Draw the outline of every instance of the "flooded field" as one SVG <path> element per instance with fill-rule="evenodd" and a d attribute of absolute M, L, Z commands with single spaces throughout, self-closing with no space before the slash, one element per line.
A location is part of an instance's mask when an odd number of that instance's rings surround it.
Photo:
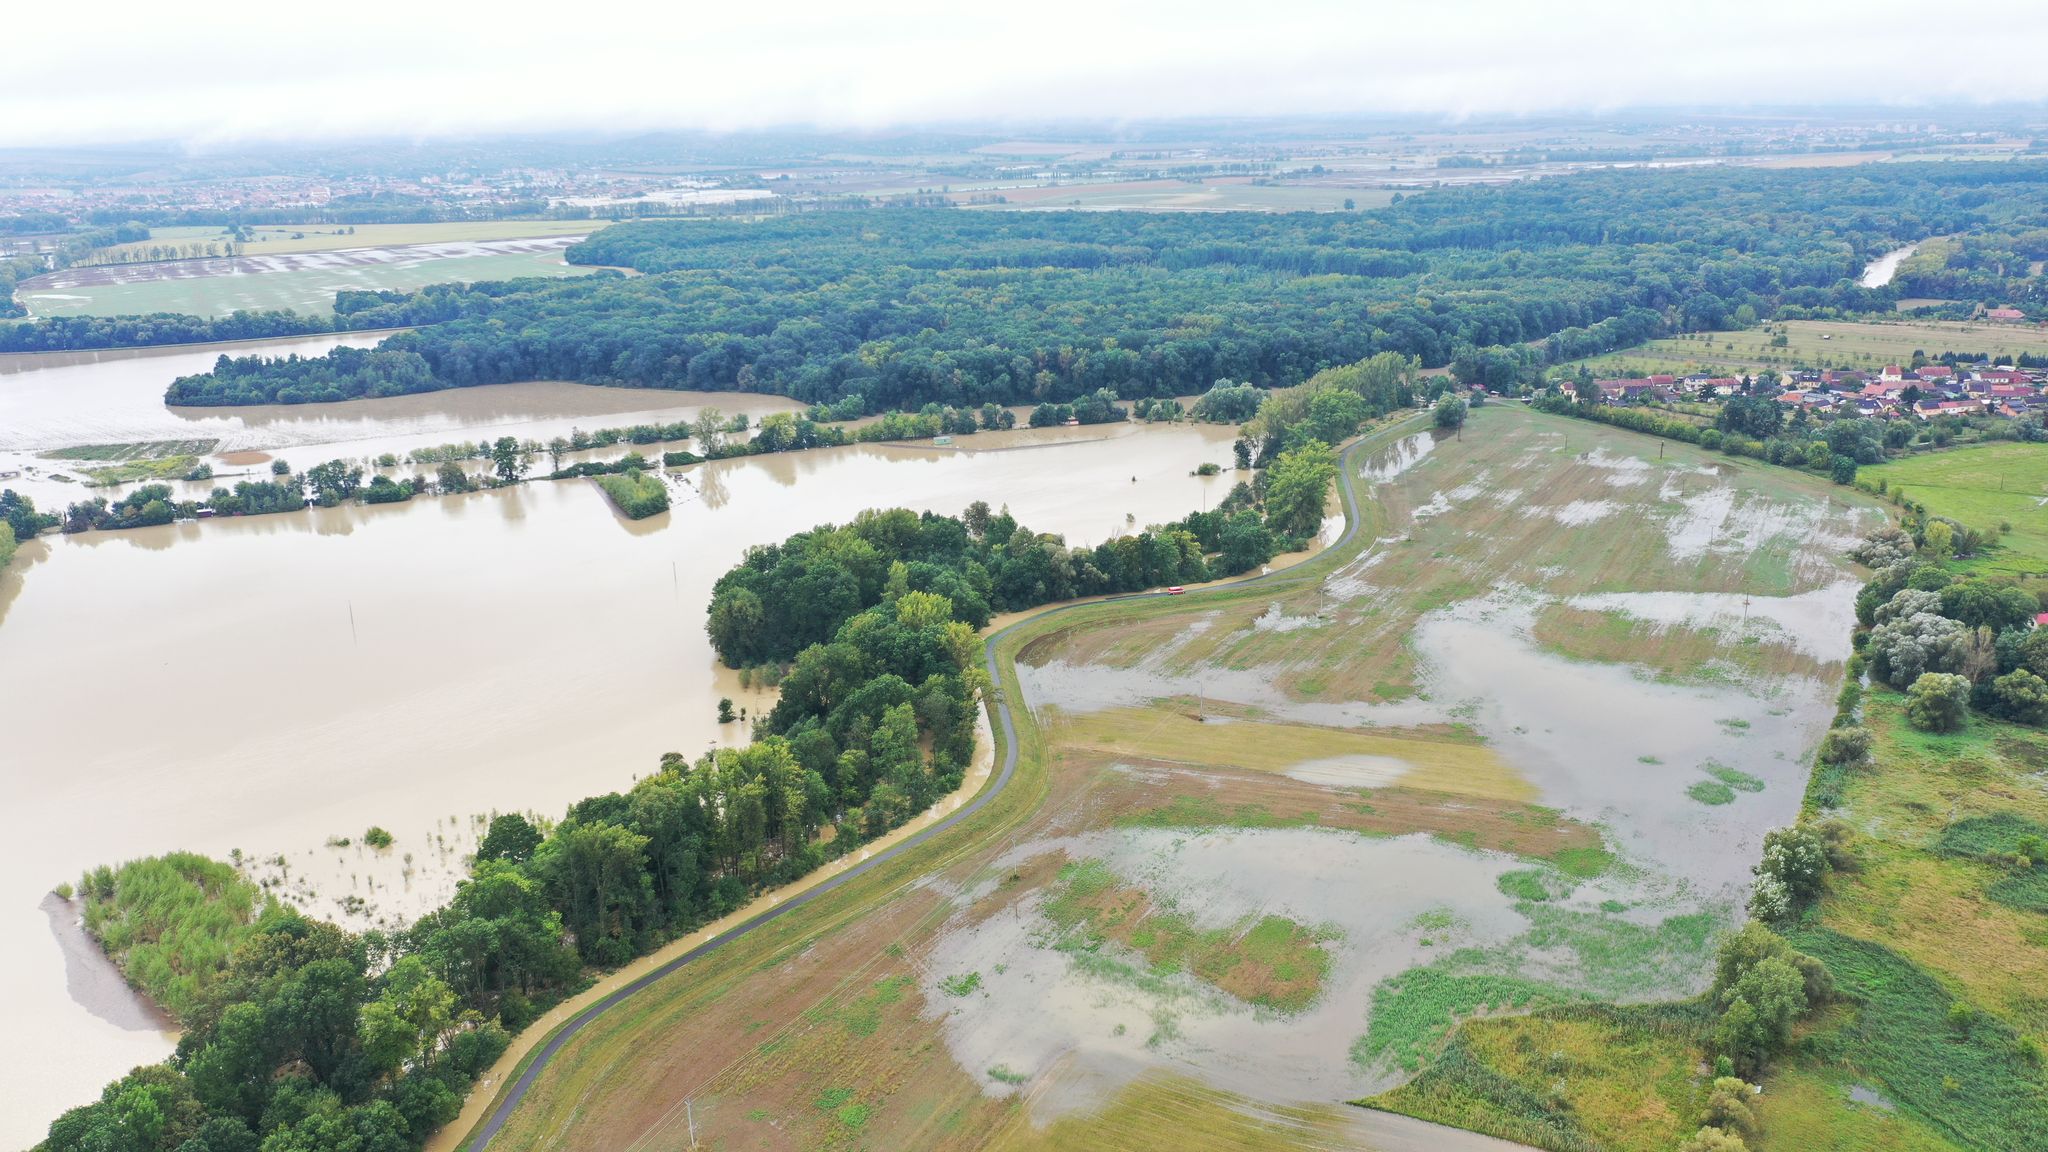
<path fill-rule="evenodd" d="M 1013 817 L 933 858 L 920 880 L 875 891 L 786 934 L 735 945 L 639 1010 L 579 1033 L 498 1138 L 506 1149 L 658 1145 L 683 1139 L 677 1100 L 692 1098 L 699 1127 L 734 1146 L 817 1147 L 838 1131 L 812 1099 L 857 1102 L 878 1147 L 1177 1148 L 1187 1126 L 1159 1126 L 1159 1113 L 1195 1118 L 1228 1147 L 1500 1147 L 1462 1132 L 1385 1128 L 1345 1103 L 1407 1079 L 1461 1016 L 1583 999 L 1634 1001 L 1684 997 L 1705 986 L 1715 934 L 1735 923 L 1764 831 L 1792 820 L 1848 646 L 1842 619 L 1854 587 L 1839 547 L 1879 515 L 1801 478 L 1511 406 L 1475 412 L 1461 439 L 1401 435 L 1355 461 L 1364 515 L 1346 551 L 1255 587 L 1085 608 L 1023 626 L 1013 703 L 1031 710 Z"/>
<path fill-rule="evenodd" d="M 1090 542 L 1219 501 L 1233 478 L 1189 475 L 1203 460 L 1228 461 L 1231 428 L 1128 426 L 979 435 L 955 448 L 864 446 L 723 462 L 682 472 L 672 512 L 634 524 L 620 520 L 591 482 L 533 483 L 503 492 L 39 540 L 0 577 L 0 694 L 12 715 L 38 718 L 13 740 L 0 780 L 19 831 L 0 852 L 0 967 L 19 994 L 9 1014 L 13 1054 L 0 1074 L 0 1144 L 26 1144 L 61 1106 L 89 1098 L 108 1078 L 170 1050 L 155 1022 L 109 994 L 41 905 L 47 890 L 92 865 L 178 848 L 244 858 L 304 908 L 358 927 L 394 922 L 445 898 L 490 811 L 558 812 L 568 801 L 628 783 L 666 752 L 743 738 L 742 726 L 715 724 L 718 696 L 757 709 L 763 702 L 714 665 L 702 625 L 711 582 L 749 546 L 880 505 L 954 512 L 976 497 L 1007 506 L 1031 527 Z M 416 410 L 350 404 L 327 416 L 283 411 L 275 424 L 213 410 L 225 436 L 331 446 L 329 419 L 379 445 L 455 438 L 440 428 L 471 429 L 497 388 L 435 394 Z M 633 422 L 563 398 L 690 404 L 706 398 L 569 387 L 534 392 L 509 415 L 515 429 Z M 72 400 L 130 433 L 163 416 L 113 403 L 137 382 L 95 385 L 82 373 Z M 376 823 L 398 837 L 390 852 L 325 846 Z M 0 376 L 0 398 L 37 373 Z M 718 396 L 717 407 L 739 412 L 752 397 Z M 14 397 L 17 412 L 59 413 Z"/>
<path fill-rule="evenodd" d="M 469 240 L 323 251 L 83 266 L 35 277 L 18 284 L 16 297 L 35 316 L 109 316 L 164 312 L 209 316 L 244 310 L 289 309 L 303 313 L 332 312 L 335 293 L 342 290 L 412 290 L 429 284 L 588 273 L 592 269 L 569 266 L 561 252 L 583 237 L 579 235 L 495 240 Z"/>
<path fill-rule="evenodd" d="M 1407 1078 L 1459 1012 L 1581 997 L 1629 1001 L 1687 996 L 1705 986 L 1714 934 L 1737 921 L 1764 831 L 1793 821 L 1847 647 L 1854 583 L 1839 553 L 1867 516 L 1821 490 L 1788 488 L 1782 477 L 1684 453 L 1657 458 L 1654 444 L 1512 410 L 1482 413 L 1458 444 L 1423 434 L 1394 444 L 1359 469 L 1386 514 L 1385 534 L 1320 584 L 1069 628 L 1028 645 L 1018 667 L 1024 694 L 1056 751 L 1078 771 L 1111 775 L 1089 816 L 1071 812 L 991 865 L 1044 883 L 963 889 L 932 951 L 924 983 L 957 1064 L 1015 1074 L 983 1082 L 991 1095 L 1023 1091 L 1036 1124 L 1099 1109 L 1152 1074 L 1191 1076 L 1221 1092 L 1286 1105 L 1357 1099 Z M 1226 988 L 1236 967 L 1162 963 L 1154 942 L 1166 916 L 1196 934 L 1289 922 L 1319 939 L 1321 974 L 1308 1004 L 1282 1013 Z M 937 983 L 976 970 L 979 996 L 948 999 Z M 1542 626 L 1556 610 L 1581 617 L 1569 643 Z M 1663 648 L 1689 653 L 1694 666 L 1671 667 Z"/>

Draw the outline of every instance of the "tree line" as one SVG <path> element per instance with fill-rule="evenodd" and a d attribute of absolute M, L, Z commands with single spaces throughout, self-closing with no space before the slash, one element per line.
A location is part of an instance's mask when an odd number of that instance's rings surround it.
<path fill-rule="evenodd" d="M 858 396 L 864 413 L 945 404 L 1069 403 L 1105 388 L 1124 399 L 1185 394 L 1220 378 L 1276 387 L 1387 350 L 1440 366 L 1477 351 L 1535 346 L 1553 360 L 1591 354 L 1675 330 L 1716 329 L 1738 315 L 1887 308 L 1896 293 L 1854 284 L 1863 260 L 1903 240 L 1988 226 L 2048 203 L 2048 165 L 1936 165 L 1837 170 L 1591 173 L 1499 187 L 1437 190 L 1370 213 L 1327 215 L 982 214 L 933 209 L 825 213 L 757 221 L 654 221 L 609 227 L 569 250 L 573 261 L 630 267 L 647 275 L 436 287 L 417 293 L 349 293 L 339 303 L 351 326 L 426 325 L 386 339 L 377 358 L 350 351 L 314 361 L 236 364 L 174 385 L 180 404 L 333 399 L 541 378 L 632 386 L 771 392 L 826 405 Z"/>

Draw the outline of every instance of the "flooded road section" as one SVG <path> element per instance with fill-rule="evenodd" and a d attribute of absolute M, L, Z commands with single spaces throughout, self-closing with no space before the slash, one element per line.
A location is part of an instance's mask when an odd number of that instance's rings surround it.
<path fill-rule="evenodd" d="M 865 446 L 732 460 L 685 470 L 672 512 L 632 524 L 619 519 L 591 481 L 535 482 L 502 492 L 38 540 L 0 578 L 0 699 L 19 722 L 0 770 L 0 794 L 18 832 L 0 845 L 0 967 L 10 988 L 8 1049 L 0 1059 L 0 1147 L 30 1144 L 61 1108 L 90 1099 L 110 1077 L 169 1052 L 169 1040 L 68 996 L 66 954 L 41 903 L 51 887 L 94 865 L 182 848 L 222 857 L 238 848 L 307 910 L 357 927 L 394 922 L 446 897 L 488 812 L 529 809 L 548 814 L 656 768 L 661 753 L 744 739 L 743 725 L 714 722 L 720 695 L 755 710 L 764 703 L 713 662 L 702 617 L 713 580 L 752 546 L 877 506 L 957 512 L 975 498 L 1007 506 L 1027 525 L 1087 543 L 1221 501 L 1235 478 L 1189 475 L 1203 461 L 1229 462 L 1229 427 L 1126 425 L 978 435 L 958 448 Z M 329 837 L 359 838 L 374 823 L 397 836 L 390 852 L 324 847 Z"/>

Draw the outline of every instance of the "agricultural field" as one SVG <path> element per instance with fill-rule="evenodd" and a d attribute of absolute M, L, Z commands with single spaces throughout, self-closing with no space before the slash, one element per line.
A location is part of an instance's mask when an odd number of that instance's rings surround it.
<path fill-rule="evenodd" d="M 1980 563 L 1986 570 L 2012 573 L 2048 571 L 2048 445 L 2011 442 L 1999 442 L 1920 455 L 1865 468 L 1860 475 L 1870 481 L 1882 480 L 1934 514 L 1950 517 L 1978 530 L 1997 534 L 2001 545 Z"/>
<path fill-rule="evenodd" d="M 557 236 L 515 240 L 457 241 L 321 253 L 317 252 L 79 267 L 22 281 L 15 296 L 35 316 L 108 316 L 164 312 L 221 317 L 240 310 L 287 309 L 303 313 L 330 313 L 338 290 L 414 290 L 433 283 L 587 274 L 593 269 L 566 265 L 562 253 L 570 238 Z"/>
<path fill-rule="evenodd" d="M 1715 936 L 1735 922 L 1764 831 L 1792 821 L 1846 656 L 1856 576 L 1840 553 L 1883 515 L 1860 495 L 1795 474 L 1509 405 L 1490 405 L 1456 438 L 1393 423 L 1345 455 L 1358 528 L 1346 543 L 1256 585 L 1085 605 L 1025 621 L 997 642 L 999 688 L 1019 721 L 1017 778 L 969 823 L 709 956 L 601 1017 L 565 1043 L 491 1147 L 666 1147 L 684 1142 L 691 1119 L 708 1146 L 763 1148 L 1496 1148 L 1498 1143 L 1345 1103 L 1397 1088 L 1473 1047 L 1458 1021 L 1524 1011 L 1579 1022 L 1579 1049 L 1601 1049 L 1599 1004 L 1683 1001 L 1706 986 Z M 1631 1072 L 1670 1097 L 1669 1133 L 1696 1119 L 1705 1081 L 1682 1054 Z M 1608 1128 L 1626 1124 L 1625 1088 L 1603 1090 Z M 1680 655 L 1650 657 L 1667 636 Z"/>
<path fill-rule="evenodd" d="M 2006 363 L 2021 353 L 2048 354 L 2048 331 L 2029 325 L 1971 322 L 1902 320 L 1883 322 L 1794 320 L 1735 331 L 1700 333 L 1658 340 L 1585 361 L 1598 376 L 1611 376 L 1714 371 L 1750 373 L 1767 368 L 1786 370 L 1795 367 L 1874 369 L 1907 362 L 1916 350 L 1933 357 L 1949 351 L 1984 355 Z M 1786 342 L 1782 347 L 1772 342 L 1782 333 Z"/>
<path fill-rule="evenodd" d="M 243 256 L 274 255 L 425 244 L 586 235 L 605 225 L 601 220 L 474 220 L 427 223 L 338 225 L 332 224 L 294 224 L 253 226 L 247 229 L 249 238 L 240 244 Z M 225 230 L 219 226 L 152 227 L 152 239 L 105 249 L 108 262 L 144 260 L 150 247 L 226 240 Z"/>
<path fill-rule="evenodd" d="M 1382 207 L 1392 202 L 1391 190 L 1330 185 L 1281 185 L 1252 183 L 1250 178 L 1222 178 L 1201 181 L 1149 180 L 1002 189 L 986 193 L 955 192 L 953 199 L 970 204 L 976 195 L 1001 195 L 1006 203 L 973 205 L 988 209 L 1053 209 L 1167 211 L 1263 211 L 1267 212 L 1342 211 L 1348 198 L 1358 210 Z"/>

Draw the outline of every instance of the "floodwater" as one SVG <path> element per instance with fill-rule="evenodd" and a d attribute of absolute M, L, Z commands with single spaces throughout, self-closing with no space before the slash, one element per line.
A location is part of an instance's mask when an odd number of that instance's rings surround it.
<path fill-rule="evenodd" d="M 1901 263 L 1915 252 L 1919 246 L 1918 242 L 1888 252 L 1869 263 L 1859 278 L 1859 285 L 1865 288 L 1878 288 L 1889 284 L 1896 274 Z"/>
<path fill-rule="evenodd" d="M 371 347 L 388 333 L 362 333 L 140 351 L 0 355 L 0 471 L 21 471 L 23 476 L 7 483 L 45 506 L 79 499 L 79 485 L 49 481 L 50 472 L 76 476 L 82 463 L 38 459 L 36 454 L 74 445 L 206 439 L 219 441 L 211 462 L 218 477 L 249 471 L 270 456 L 289 453 L 299 469 L 332 457 L 368 458 L 451 442 L 508 436 L 544 442 L 579 426 L 585 430 L 691 419 L 706 408 L 758 418 L 776 411 L 803 411 L 803 406 L 779 396 L 610 388 L 562 382 L 518 383 L 325 404 L 171 408 L 163 403 L 164 389 L 177 376 L 207 371 L 219 355 L 316 356 L 338 346 Z"/>
<path fill-rule="evenodd" d="M 547 813 L 655 769 L 661 753 L 744 739 L 742 727 L 714 723 L 719 695 L 756 710 L 766 701 L 714 664 L 702 618 L 712 582 L 749 547 L 875 506 L 956 512 L 975 498 L 1006 506 L 1026 524 L 1085 544 L 1219 502 L 1235 479 L 1189 475 L 1203 461 L 1227 462 L 1232 428 L 1126 425 L 977 435 L 952 448 L 871 445 L 725 461 L 682 471 L 671 512 L 633 524 L 619 519 L 591 481 L 537 482 L 498 492 L 37 540 L 0 577 L 0 697 L 15 722 L 0 782 L 15 832 L 0 845 L 0 969 L 14 993 L 0 1075 L 0 1145 L 27 1145 L 61 1108 L 92 1098 L 107 1079 L 170 1051 L 165 1035 L 70 996 L 66 952 L 40 904 L 51 887 L 94 865 L 181 848 L 224 857 L 238 848 L 307 909 L 359 927 L 399 920 L 445 897 L 487 813 L 522 809 Z M 497 389 L 472 389 L 336 410 L 388 443 L 444 437 L 407 421 L 444 420 L 459 429 Z M 45 389 L 39 405 L 5 397 L 26 374 L 0 378 L 0 401 L 54 426 L 61 390 Z M 126 394 L 79 374 L 78 412 L 142 411 L 103 403 Z M 388 853 L 325 846 L 374 823 L 398 837 Z M 319 438 L 283 415 L 278 423 L 248 422 L 234 433 Z M 633 393 L 635 403 L 692 402 L 681 394 Z M 574 419 L 524 410 L 527 427 Z M 756 397 L 718 396 L 716 406 L 735 412 Z M 585 428 L 629 421 L 583 411 Z M 577 387 L 574 396 L 612 398 L 622 394 Z"/>

